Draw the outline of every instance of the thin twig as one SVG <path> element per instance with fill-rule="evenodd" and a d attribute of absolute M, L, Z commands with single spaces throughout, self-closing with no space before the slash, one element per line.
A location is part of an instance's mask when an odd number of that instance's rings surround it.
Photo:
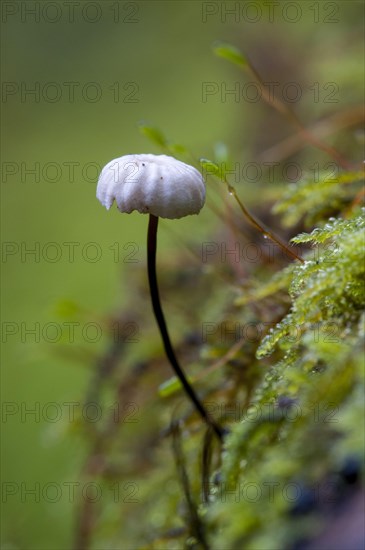
<path fill-rule="evenodd" d="M 331 157 L 335 159 L 342 168 L 347 169 L 351 168 L 350 164 L 342 155 L 339 151 L 323 142 L 306 128 L 294 111 L 286 104 L 271 95 L 268 91 L 260 75 L 247 58 L 247 65 L 245 66 L 261 87 L 262 96 L 264 100 L 281 114 L 285 116 L 299 132 L 302 137 L 306 142 L 328 154 Z"/>
<path fill-rule="evenodd" d="M 241 201 L 234 187 L 224 180 L 230 194 L 233 195 L 239 206 L 241 210 L 252 225 L 262 233 L 266 237 L 270 239 L 275 243 L 290 256 L 294 259 L 298 260 L 303 263 L 305 263 L 303 259 L 293 251 L 278 237 L 261 222 L 251 214 Z"/>

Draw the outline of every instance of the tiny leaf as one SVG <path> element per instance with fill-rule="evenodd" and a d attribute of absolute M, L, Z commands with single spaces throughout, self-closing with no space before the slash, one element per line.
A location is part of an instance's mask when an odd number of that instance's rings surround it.
<path fill-rule="evenodd" d="M 172 395 L 183 388 L 182 387 L 180 380 L 176 377 L 174 376 L 163 383 L 159 386 L 159 390 L 158 391 L 159 395 L 164 398 Z M 188 380 L 191 384 L 193 382 L 193 378 L 188 376 Z"/>
<path fill-rule="evenodd" d="M 201 158 L 199 161 L 202 168 L 206 175 L 214 175 L 218 177 L 220 177 L 220 169 L 218 165 L 209 159 Z"/>
<path fill-rule="evenodd" d="M 225 43 L 217 43 L 213 45 L 213 52 L 219 57 L 221 57 L 235 64 L 240 66 L 242 68 L 246 67 L 248 63 L 245 57 L 239 49 L 232 45 Z"/>
<path fill-rule="evenodd" d="M 185 146 L 184 146 L 180 144 L 169 144 L 169 149 L 173 154 L 180 155 L 185 155 L 189 152 L 188 151 Z"/>
<path fill-rule="evenodd" d="M 144 124 L 145 123 L 141 123 L 139 124 L 140 132 L 153 142 L 159 146 L 166 147 L 167 144 L 166 139 L 162 132 L 158 129 L 152 126 Z"/>

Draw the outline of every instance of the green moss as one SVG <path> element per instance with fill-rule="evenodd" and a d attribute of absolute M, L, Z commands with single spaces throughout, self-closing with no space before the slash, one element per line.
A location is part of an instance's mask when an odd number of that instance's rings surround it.
<path fill-rule="evenodd" d="M 280 344 L 282 349 L 299 350 L 304 336 L 310 334 L 314 341 L 314 352 L 321 348 L 325 349 L 328 343 L 331 347 L 331 353 L 336 350 L 336 346 L 345 336 L 344 331 L 348 331 L 350 326 L 357 321 L 365 302 L 363 249 L 365 220 L 364 222 L 363 212 L 349 220 L 332 219 L 321 228 L 317 228 L 309 235 L 303 233 L 292 240 L 297 243 L 305 243 L 310 242 L 314 245 L 326 245 L 329 241 L 330 247 L 317 248 L 318 259 L 308 259 L 302 264 L 293 269 L 292 278 L 288 289 L 293 301 L 291 310 L 269 335 L 265 337 L 257 352 L 259 358 L 271 353 L 276 345 Z"/>
<path fill-rule="evenodd" d="M 359 182 L 363 181 L 364 176 L 362 172 L 347 172 L 339 173 L 337 165 L 333 162 L 328 162 L 329 170 L 317 174 L 314 178 L 307 175 L 297 184 L 289 185 L 283 198 L 274 208 L 274 212 L 282 215 L 283 224 L 287 226 L 292 226 L 300 219 L 304 218 L 306 225 L 310 226 L 330 216 L 332 212 L 337 212 L 344 204 L 348 204 L 352 199 L 356 190 L 360 189 Z"/>
<path fill-rule="evenodd" d="M 289 266 L 268 283 L 251 292 L 250 297 L 239 298 L 236 303 L 243 304 L 264 298 L 286 287 L 292 301 L 290 309 L 261 342 L 256 352 L 257 359 L 274 358 L 266 375 L 255 389 L 255 397 L 251 406 L 255 405 L 256 419 L 247 417 L 233 428 L 227 442 L 222 465 L 223 485 L 230 484 L 236 488 L 238 500 L 227 502 L 222 496 L 211 505 L 208 516 L 213 525 L 223 525 L 214 541 L 213 548 L 248 548 L 257 549 L 289 547 L 297 540 L 315 536 L 323 527 L 325 520 L 322 510 L 327 504 L 326 484 L 331 475 L 339 469 L 348 456 L 361 457 L 363 449 L 364 389 L 364 307 L 365 303 L 364 280 L 364 212 L 356 209 L 345 219 L 340 217 L 325 220 L 309 234 L 301 234 L 292 240 L 297 244 L 311 243 L 314 248 L 306 255 L 304 263 Z M 243 489 L 251 483 L 257 494 L 257 501 Z M 302 198 L 303 184 L 298 184 L 298 196 Z M 291 190 L 291 198 L 296 205 L 295 192 Z"/>

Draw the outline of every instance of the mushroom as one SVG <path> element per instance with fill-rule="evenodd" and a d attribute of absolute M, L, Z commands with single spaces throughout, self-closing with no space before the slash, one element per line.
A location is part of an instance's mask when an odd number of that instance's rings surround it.
<path fill-rule="evenodd" d="M 210 416 L 187 379 L 177 359 L 171 343 L 160 301 L 156 270 L 157 231 L 159 218 L 177 219 L 190 215 L 199 213 L 205 203 L 205 186 L 201 174 L 193 167 L 166 155 L 138 154 L 134 155 L 126 155 L 111 161 L 104 167 L 99 177 L 96 196 L 103 206 L 109 210 L 115 200 L 120 212 L 130 213 L 135 210 L 139 212 L 149 214 L 147 249 L 148 276 L 153 310 L 159 328 L 167 358 L 180 381 L 186 393 L 207 425 L 211 427 L 221 442 L 223 438 L 224 430 Z"/>

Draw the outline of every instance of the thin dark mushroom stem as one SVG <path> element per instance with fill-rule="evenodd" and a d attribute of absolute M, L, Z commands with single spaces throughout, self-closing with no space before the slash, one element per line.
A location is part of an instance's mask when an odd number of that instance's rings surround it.
<path fill-rule="evenodd" d="M 192 402 L 202 418 L 214 432 L 220 441 L 223 441 L 224 430 L 211 419 L 208 413 L 185 376 L 176 357 L 171 343 L 166 324 L 160 301 L 156 270 L 157 231 L 159 218 L 151 214 L 149 218 L 147 246 L 148 250 L 148 275 L 152 304 L 155 316 L 161 335 L 167 357 L 173 369 L 180 381 L 187 395 Z"/>

